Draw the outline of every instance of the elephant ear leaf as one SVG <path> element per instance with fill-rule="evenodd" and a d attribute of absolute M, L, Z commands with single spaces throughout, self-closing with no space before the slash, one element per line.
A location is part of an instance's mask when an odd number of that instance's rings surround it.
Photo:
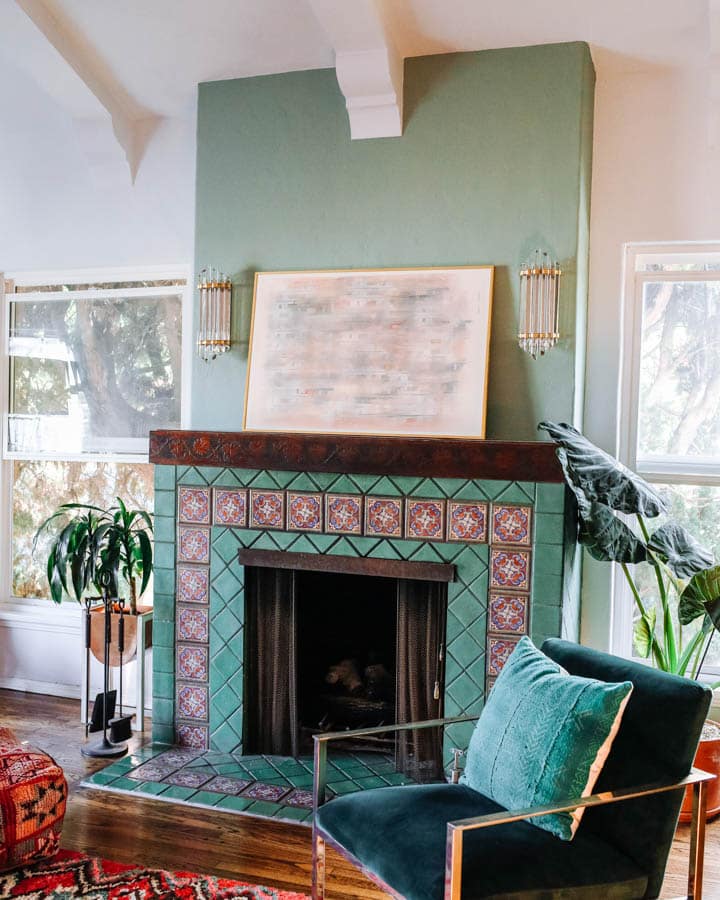
<path fill-rule="evenodd" d="M 707 569 L 712 566 L 714 559 L 712 553 L 700 545 L 690 533 L 680 525 L 674 522 L 670 522 L 658 528 L 652 535 L 648 545 L 650 550 L 663 561 L 674 574 L 680 578 L 690 578 L 697 573 Z"/>
<path fill-rule="evenodd" d="M 601 503 L 619 512 L 654 517 L 668 510 L 664 501 L 644 480 L 628 469 L 612 456 L 593 444 L 576 429 L 568 424 L 543 421 L 538 425 L 539 429 L 546 431 L 550 436 L 566 453 L 567 464 L 566 475 L 575 487 L 579 487 L 588 499 Z"/>
<path fill-rule="evenodd" d="M 720 564 L 711 568 L 695 573 L 680 596 L 678 608 L 678 617 L 681 624 L 686 625 L 702 615 L 708 614 L 716 628 L 720 631 Z"/>
<path fill-rule="evenodd" d="M 587 548 L 591 556 L 600 561 L 609 561 L 628 564 L 636 564 L 647 560 L 647 547 L 628 525 L 615 515 L 608 507 L 596 502 L 588 502 L 586 509 L 579 509 L 579 542 Z"/>
<path fill-rule="evenodd" d="M 578 540 L 596 560 L 631 564 L 641 563 L 647 559 L 647 547 L 628 525 L 614 514 L 611 509 L 600 503 L 588 499 L 581 488 L 573 483 L 568 476 L 569 464 L 566 451 L 562 447 L 557 450 L 557 455 L 568 480 L 568 484 L 576 499 L 578 510 Z"/>
<path fill-rule="evenodd" d="M 633 641 L 634 647 L 638 654 L 643 658 L 648 658 L 652 648 L 652 639 L 654 634 L 656 622 L 656 610 L 654 607 L 647 612 L 647 616 L 641 616 L 635 624 L 633 631 Z"/>

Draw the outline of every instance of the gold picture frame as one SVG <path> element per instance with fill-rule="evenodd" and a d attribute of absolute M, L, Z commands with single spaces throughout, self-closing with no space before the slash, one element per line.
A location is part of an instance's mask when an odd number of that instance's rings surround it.
<path fill-rule="evenodd" d="M 484 438 L 494 266 L 476 266 L 259 272 L 255 276 L 243 428 L 252 431 L 393 435 L 433 437 Z"/>

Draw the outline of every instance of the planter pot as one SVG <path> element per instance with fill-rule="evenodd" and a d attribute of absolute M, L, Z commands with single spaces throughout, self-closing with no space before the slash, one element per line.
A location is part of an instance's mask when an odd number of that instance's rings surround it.
<path fill-rule="evenodd" d="M 104 663 L 105 643 L 104 618 L 104 609 L 101 605 L 91 609 L 91 651 L 93 655 L 100 663 Z M 139 616 L 124 612 L 124 651 L 122 655 L 122 661 L 124 665 L 134 659 L 137 651 L 137 632 Z M 120 613 L 111 613 L 111 622 L 110 667 L 116 667 L 120 665 L 120 654 L 117 648 Z M 147 628 L 150 623 L 146 623 L 146 646 L 151 646 L 151 628 Z M 137 609 L 139 614 L 147 612 L 152 608 L 138 605 Z"/>
<path fill-rule="evenodd" d="M 694 761 L 694 767 L 717 776 L 714 780 L 707 784 L 707 816 L 708 820 L 720 814 L 720 723 L 708 721 L 707 725 L 716 726 L 710 730 L 714 733 L 706 739 L 701 739 Z M 692 818 L 692 789 L 687 787 L 680 815 L 680 823 L 689 823 Z"/>

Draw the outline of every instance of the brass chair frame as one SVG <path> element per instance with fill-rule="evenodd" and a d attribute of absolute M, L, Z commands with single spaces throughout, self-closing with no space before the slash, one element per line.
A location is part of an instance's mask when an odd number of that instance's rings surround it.
<path fill-rule="evenodd" d="M 478 817 L 449 822 L 447 828 L 444 900 L 461 900 L 463 836 L 468 831 L 581 808 L 623 801 L 693 786 L 693 806 L 688 879 L 687 900 L 702 900 L 702 891 L 707 800 L 707 782 L 713 780 L 715 776 L 693 768 L 688 776 L 676 782 L 648 785 L 614 791 L 607 791 L 580 798 L 569 799 L 564 805 L 536 806 L 521 810 L 494 813 Z M 326 834 L 317 824 L 317 809 L 326 802 L 328 744 L 332 741 L 455 724 L 476 721 L 480 716 L 462 716 L 339 732 L 329 732 L 314 736 L 313 815 L 312 838 L 312 900 L 325 900 L 326 865 L 325 860 L 326 845 L 330 846 L 361 870 L 369 878 L 390 895 L 400 900 L 404 898 L 372 872 L 367 869 L 362 862 Z"/>

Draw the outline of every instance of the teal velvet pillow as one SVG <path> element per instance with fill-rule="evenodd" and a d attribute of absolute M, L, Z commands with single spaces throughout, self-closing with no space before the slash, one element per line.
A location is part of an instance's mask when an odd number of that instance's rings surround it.
<path fill-rule="evenodd" d="M 632 682 L 610 683 L 571 675 L 537 649 L 528 637 L 523 637 L 508 659 L 491 692 L 471 739 L 462 782 L 510 810 L 557 803 L 590 795 L 608 755 L 632 689 Z M 578 826 L 583 810 L 532 818 L 527 821 L 565 840 L 571 840 Z"/>

